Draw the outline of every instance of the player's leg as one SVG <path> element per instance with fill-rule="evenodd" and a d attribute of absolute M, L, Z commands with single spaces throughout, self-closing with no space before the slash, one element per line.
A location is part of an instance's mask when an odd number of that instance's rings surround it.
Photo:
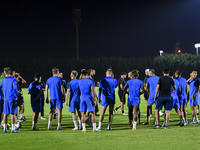
<path fill-rule="evenodd" d="M 79 130 L 83 129 L 82 128 L 81 117 L 81 112 L 79 111 L 77 111 L 79 124 Z"/>
<path fill-rule="evenodd" d="M 63 130 L 63 128 L 61 128 L 62 114 L 62 109 L 58 109 L 58 125 L 57 130 Z"/>
<path fill-rule="evenodd" d="M 74 122 L 74 128 L 71 130 L 78 130 L 78 126 L 77 121 L 76 112 L 72 112 L 71 115 L 72 113 L 73 124 Z"/>
<path fill-rule="evenodd" d="M 33 112 L 32 123 L 32 130 L 39 130 L 41 129 L 37 128 L 37 124 L 38 120 L 39 112 Z"/>
<path fill-rule="evenodd" d="M 99 110 L 98 106 L 98 102 L 96 102 L 95 111 L 96 116 L 99 116 L 99 114 L 97 114 Z"/>
<path fill-rule="evenodd" d="M 50 100 L 50 111 L 48 121 L 49 119 L 48 126 L 48 130 L 51 130 L 51 123 L 53 116 L 54 112 L 55 114 L 56 104 L 56 100 Z"/>
<path fill-rule="evenodd" d="M 107 108 L 107 106 L 101 106 L 101 113 L 99 119 L 99 124 L 98 129 L 101 130 L 101 125 L 104 118 L 104 115 Z"/>
<path fill-rule="evenodd" d="M 82 129 L 83 127 L 82 132 L 86 132 L 85 121 L 85 116 L 86 112 L 82 111 L 84 112 L 81 111 L 81 117 L 82 127 Z"/>
<path fill-rule="evenodd" d="M 138 105 L 138 124 L 141 124 L 140 119 L 140 105 Z"/>
<path fill-rule="evenodd" d="M 8 114 L 4 114 L 3 117 L 3 123 L 4 129 L 4 133 L 9 131 L 7 129 L 7 124 Z"/>
<path fill-rule="evenodd" d="M 46 120 L 46 118 L 44 118 L 44 98 L 42 98 L 41 101 L 41 118 L 42 120 Z"/>
<path fill-rule="evenodd" d="M 96 110 L 90 112 L 90 113 L 93 126 L 93 131 L 98 131 L 98 129 L 96 129 L 96 118 L 95 111 Z"/>
<path fill-rule="evenodd" d="M 109 122 L 107 130 L 112 130 L 111 126 L 113 119 L 113 114 L 114 104 L 109 104 Z"/>
<path fill-rule="evenodd" d="M 137 119 L 138 115 L 138 105 L 137 105 L 135 106 L 134 107 L 134 119 L 133 126 L 133 130 L 136 130 Z"/>
<path fill-rule="evenodd" d="M 197 115 L 199 115 L 199 105 L 197 105 Z"/>
<path fill-rule="evenodd" d="M 128 106 L 128 112 L 129 120 L 129 124 L 132 124 L 133 120 L 133 106 Z"/>
<path fill-rule="evenodd" d="M 165 129 L 169 129 L 168 125 L 170 117 L 170 111 L 172 110 L 173 106 L 173 99 L 170 97 L 164 97 L 163 100 L 162 104 L 163 103 L 164 104 L 166 117 L 165 128 Z"/>
<path fill-rule="evenodd" d="M 156 104 L 155 111 L 156 127 L 155 125 L 153 128 L 154 129 L 160 128 L 159 119 L 159 111 L 163 109 L 162 108 L 165 102 L 164 103 L 163 97 L 158 97 Z"/>
<path fill-rule="evenodd" d="M 147 125 L 150 123 L 150 110 L 152 109 L 152 105 L 148 104 L 147 105 L 147 122 L 142 124 Z"/>

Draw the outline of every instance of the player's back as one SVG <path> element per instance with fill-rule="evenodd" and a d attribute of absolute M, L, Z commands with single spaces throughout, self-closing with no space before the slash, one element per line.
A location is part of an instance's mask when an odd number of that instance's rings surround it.
<path fill-rule="evenodd" d="M 107 97 L 113 97 L 115 94 L 115 89 L 117 86 L 117 80 L 111 77 L 107 77 L 103 78 L 100 82 L 100 87 L 103 91 L 103 95 Z"/>
<path fill-rule="evenodd" d="M 70 101 L 74 101 L 79 102 L 80 100 L 80 95 L 79 80 L 78 79 L 74 79 L 69 82 L 69 87 L 68 87 L 70 90 Z"/>
<path fill-rule="evenodd" d="M 176 88 L 175 92 L 173 92 L 174 90 L 172 86 L 171 93 L 176 94 L 178 93 L 179 87 L 180 87 L 179 82 L 177 79 L 173 79 L 175 84 Z"/>
<path fill-rule="evenodd" d="M 148 78 L 147 81 L 148 86 L 149 84 L 150 94 L 152 96 L 154 96 L 156 89 L 159 77 L 157 76 L 152 76 Z"/>
<path fill-rule="evenodd" d="M 7 100 L 16 100 L 14 99 L 18 98 L 17 82 L 18 81 L 14 78 L 10 76 L 2 80 L 1 85 L 3 89 L 4 100 L 6 101 Z"/>
<path fill-rule="evenodd" d="M 83 78 L 79 80 L 79 87 L 81 92 L 81 96 L 85 95 L 83 96 L 89 96 L 90 98 L 91 94 L 90 96 L 91 90 L 92 85 L 93 87 L 93 83 L 91 79 L 87 78 Z"/>
<path fill-rule="evenodd" d="M 37 97 L 37 96 L 41 89 L 41 83 L 40 83 L 36 81 L 32 82 L 29 86 L 28 91 L 30 92 L 31 96 L 31 100 Z M 38 100 L 40 98 L 39 96 Z"/>
<path fill-rule="evenodd" d="M 62 90 L 61 92 L 62 81 L 59 77 L 55 76 L 51 77 L 47 80 L 46 86 L 47 85 L 48 85 L 50 90 L 50 97 L 52 100 L 55 99 L 62 99 Z"/>
<path fill-rule="evenodd" d="M 186 78 L 180 77 L 176 79 L 179 81 L 179 85 L 181 89 L 181 91 L 178 91 L 178 95 L 182 97 L 184 97 L 186 98 L 187 93 L 186 95 L 187 91 L 186 93 L 187 80 L 185 79 Z"/>
<path fill-rule="evenodd" d="M 191 99 L 192 97 L 195 93 L 197 89 L 198 87 L 199 89 L 199 81 L 196 77 L 195 79 L 191 80 L 187 83 L 189 83 L 189 93 Z M 198 95 L 198 94 L 197 93 L 197 95 Z"/>
<path fill-rule="evenodd" d="M 140 96 L 139 94 L 141 86 L 142 88 L 143 86 L 143 82 L 138 79 L 132 79 L 128 81 L 126 85 L 127 86 L 129 87 L 129 96 L 130 100 L 134 99 L 138 99 L 139 100 L 140 99 L 139 95 Z"/>

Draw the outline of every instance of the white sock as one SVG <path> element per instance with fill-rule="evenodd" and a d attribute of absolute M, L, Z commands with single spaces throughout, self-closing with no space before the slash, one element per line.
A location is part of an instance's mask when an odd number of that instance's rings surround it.
<path fill-rule="evenodd" d="M 83 130 L 86 130 L 85 125 L 85 123 L 82 123 Z"/>
<path fill-rule="evenodd" d="M 51 121 L 49 121 L 48 126 L 49 129 L 51 126 Z"/>
<path fill-rule="evenodd" d="M 24 113 L 21 114 L 23 118 L 24 114 Z"/>
<path fill-rule="evenodd" d="M 182 116 L 183 122 L 185 122 L 185 118 L 183 117 Z"/>
<path fill-rule="evenodd" d="M 196 117 L 196 121 L 198 121 L 199 120 L 197 114 Z"/>
<path fill-rule="evenodd" d="M 23 115 L 22 117 L 22 114 L 19 114 L 19 118 L 22 119 Z"/>
<path fill-rule="evenodd" d="M 111 122 L 109 122 L 108 127 L 109 129 L 111 126 Z"/>
<path fill-rule="evenodd" d="M 131 123 L 132 123 L 133 120 L 128 121 Z"/>
<path fill-rule="evenodd" d="M 61 127 L 61 123 L 58 123 L 58 128 L 60 128 Z"/>
<path fill-rule="evenodd" d="M 147 122 L 150 122 L 150 117 L 149 115 Z"/>
<path fill-rule="evenodd" d="M 133 123 L 133 127 L 136 128 L 137 121 L 134 121 Z"/>
<path fill-rule="evenodd" d="M 187 116 L 185 119 L 186 123 L 187 121 Z"/>
<path fill-rule="evenodd" d="M 4 130 L 7 130 L 7 124 L 4 124 Z"/>
<path fill-rule="evenodd" d="M 75 129 L 78 129 L 77 121 L 76 120 L 72 122 L 74 122 Z"/>
<path fill-rule="evenodd" d="M 35 124 L 33 120 L 32 123 L 32 127 L 35 127 Z"/>
<path fill-rule="evenodd" d="M 197 113 L 199 113 L 199 110 L 197 110 Z"/>
<path fill-rule="evenodd" d="M 15 130 L 15 124 L 12 124 L 12 130 Z"/>
<path fill-rule="evenodd" d="M 194 116 L 192 120 L 194 123 L 195 118 Z"/>
<path fill-rule="evenodd" d="M 93 130 L 96 130 L 96 123 L 93 123 Z"/>
<path fill-rule="evenodd" d="M 101 130 L 101 126 L 102 122 L 99 122 L 99 124 L 98 128 L 100 128 Z"/>
<path fill-rule="evenodd" d="M 81 124 L 82 126 L 81 120 L 79 120 L 79 128 L 81 128 Z"/>

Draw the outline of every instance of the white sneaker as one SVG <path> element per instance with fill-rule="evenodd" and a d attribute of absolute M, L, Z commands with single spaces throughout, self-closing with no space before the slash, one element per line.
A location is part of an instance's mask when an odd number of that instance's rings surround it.
<path fill-rule="evenodd" d="M 97 128 L 92 130 L 94 131 L 92 132 L 97 132 L 102 131 Z"/>
<path fill-rule="evenodd" d="M 86 130 L 82 130 L 82 132 L 86 132 Z"/>
<path fill-rule="evenodd" d="M 118 113 L 116 109 L 114 109 L 115 114 L 117 115 Z"/>
<path fill-rule="evenodd" d="M 123 113 L 121 114 L 123 115 L 127 115 L 129 114 Z"/>
<path fill-rule="evenodd" d="M 110 127 L 108 127 L 107 130 L 112 130 L 112 128 Z"/>

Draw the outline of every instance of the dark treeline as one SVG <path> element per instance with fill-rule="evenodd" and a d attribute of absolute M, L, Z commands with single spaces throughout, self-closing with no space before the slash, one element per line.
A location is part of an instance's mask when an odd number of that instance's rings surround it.
<path fill-rule="evenodd" d="M 21 75 L 28 83 L 23 87 L 28 87 L 29 83 L 32 82 L 33 80 L 34 73 L 39 72 L 42 76 L 44 82 L 52 75 L 51 70 L 54 67 L 58 67 L 63 74 L 66 81 L 69 81 L 70 79 L 69 75 L 72 70 L 76 70 L 80 73 L 81 68 L 88 69 L 92 68 L 96 70 L 95 80 L 96 82 L 105 76 L 106 68 L 112 68 L 114 72 L 115 78 L 119 78 L 122 71 L 128 72 L 134 69 L 140 70 L 140 79 L 143 80 L 145 75 L 144 74 L 144 70 L 148 68 L 154 68 L 158 76 L 162 76 L 162 69 L 169 66 L 172 71 L 179 69 L 183 72 L 183 77 L 189 78 L 189 74 L 192 70 L 196 70 L 200 73 L 200 56 L 190 54 L 182 54 L 177 56 L 173 55 L 174 54 L 158 57 L 126 58 L 107 57 L 103 57 L 77 60 L 73 58 L 71 59 L 60 59 L 62 60 L 54 59 L 48 59 L 42 60 L 44 59 L 21 60 L 6 60 L 0 59 L 0 68 L 2 69 L 7 66 L 17 70 L 21 73 Z"/>

